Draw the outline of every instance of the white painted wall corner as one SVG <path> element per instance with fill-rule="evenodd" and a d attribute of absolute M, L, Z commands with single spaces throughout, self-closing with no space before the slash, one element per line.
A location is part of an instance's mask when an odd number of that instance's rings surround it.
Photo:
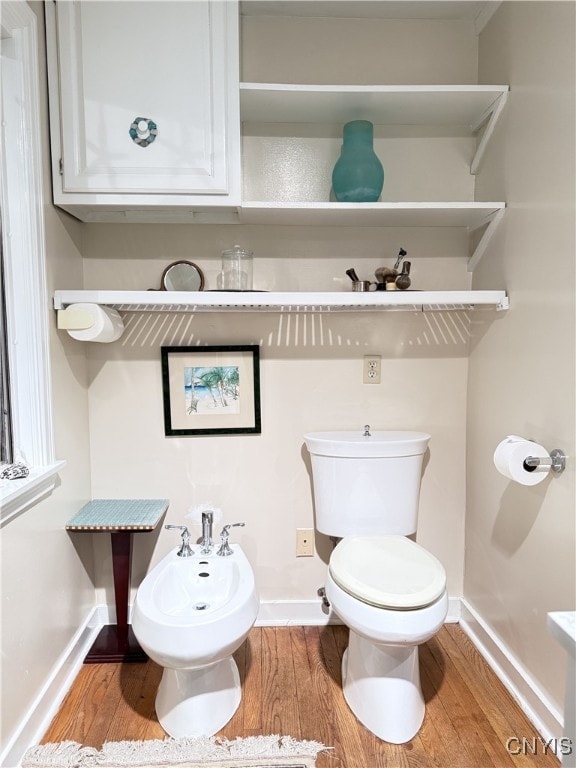
<path fill-rule="evenodd" d="M 462 598 L 460 626 L 534 726 L 545 739 L 561 739 L 563 730 L 563 717 L 556 707 L 548 698 L 526 670 L 518 661 L 507 647 L 482 618 L 466 601 Z M 521 738 L 526 734 L 509 734 L 512 736 L 516 735 Z"/>

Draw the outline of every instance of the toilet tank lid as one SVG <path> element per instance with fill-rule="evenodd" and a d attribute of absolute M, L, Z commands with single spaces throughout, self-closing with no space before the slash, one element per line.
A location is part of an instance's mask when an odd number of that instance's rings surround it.
<path fill-rule="evenodd" d="M 389 457 L 397 457 L 419 455 L 424 454 L 431 436 L 427 433 L 407 430 L 375 430 L 368 436 L 364 436 L 362 431 L 332 431 L 308 433 L 304 437 L 308 450 L 311 454 L 352 458 Z"/>
<path fill-rule="evenodd" d="M 395 609 L 413 609 L 429 605 L 441 596 L 446 587 L 446 573 L 441 563 L 423 547 L 404 537 L 391 536 L 352 536 L 343 538 L 331 554 L 329 569 L 333 579 L 340 587 L 360 600 L 379 607 Z"/>

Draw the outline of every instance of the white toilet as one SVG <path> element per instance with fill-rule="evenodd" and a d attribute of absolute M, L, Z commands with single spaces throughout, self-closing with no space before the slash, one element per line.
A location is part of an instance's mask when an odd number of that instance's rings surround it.
<path fill-rule="evenodd" d="M 317 530 L 332 537 L 342 538 L 331 555 L 326 585 L 326 597 L 335 612 L 350 629 L 349 644 L 342 662 L 343 693 L 348 705 L 360 722 L 379 738 L 392 743 L 404 743 L 416 735 L 424 719 L 425 707 L 419 679 L 418 645 L 428 640 L 440 629 L 447 615 L 446 575 L 442 564 L 431 554 L 407 537 L 416 533 L 422 464 L 430 435 L 411 431 L 370 431 L 367 427 L 363 432 L 323 432 L 304 435 L 311 456 Z"/>
<path fill-rule="evenodd" d="M 144 579 L 137 591 L 132 617 L 133 630 L 144 651 L 164 669 L 156 700 L 156 711 L 160 724 L 170 736 L 177 738 L 213 735 L 229 721 L 240 704 L 241 688 L 238 669 L 232 655 L 246 638 L 257 617 L 259 602 L 252 569 L 239 544 L 227 545 L 207 554 L 200 548 L 191 549 L 183 535 L 184 544 L 179 552 L 173 550 L 156 565 Z"/>

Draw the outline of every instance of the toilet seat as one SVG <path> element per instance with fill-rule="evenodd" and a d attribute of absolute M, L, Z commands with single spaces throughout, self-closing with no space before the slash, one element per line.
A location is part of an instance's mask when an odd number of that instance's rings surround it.
<path fill-rule="evenodd" d="M 431 553 L 404 536 L 350 536 L 342 539 L 334 550 L 330 559 L 329 569 L 334 582 L 344 590 L 361 601 L 377 607 L 401 610 L 421 608 L 434 602 L 443 594 L 446 584 L 446 575 L 443 566 Z"/>

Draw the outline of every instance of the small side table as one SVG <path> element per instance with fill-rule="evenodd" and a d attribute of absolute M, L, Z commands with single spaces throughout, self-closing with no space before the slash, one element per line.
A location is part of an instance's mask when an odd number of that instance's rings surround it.
<path fill-rule="evenodd" d="M 138 643 L 128 620 L 132 542 L 132 533 L 149 532 L 155 529 L 167 510 L 170 502 L 166 499 L 96 499 L 83 506 L 80 510 L 66 525 L 66 530 L 81 532 L 110 532 L 111 538 L 115 599 L 117 621 L 116 625 L 107 625 L 103 627 L 83 663 L 126 662 L 142 662 L 148 659 Z"/>

